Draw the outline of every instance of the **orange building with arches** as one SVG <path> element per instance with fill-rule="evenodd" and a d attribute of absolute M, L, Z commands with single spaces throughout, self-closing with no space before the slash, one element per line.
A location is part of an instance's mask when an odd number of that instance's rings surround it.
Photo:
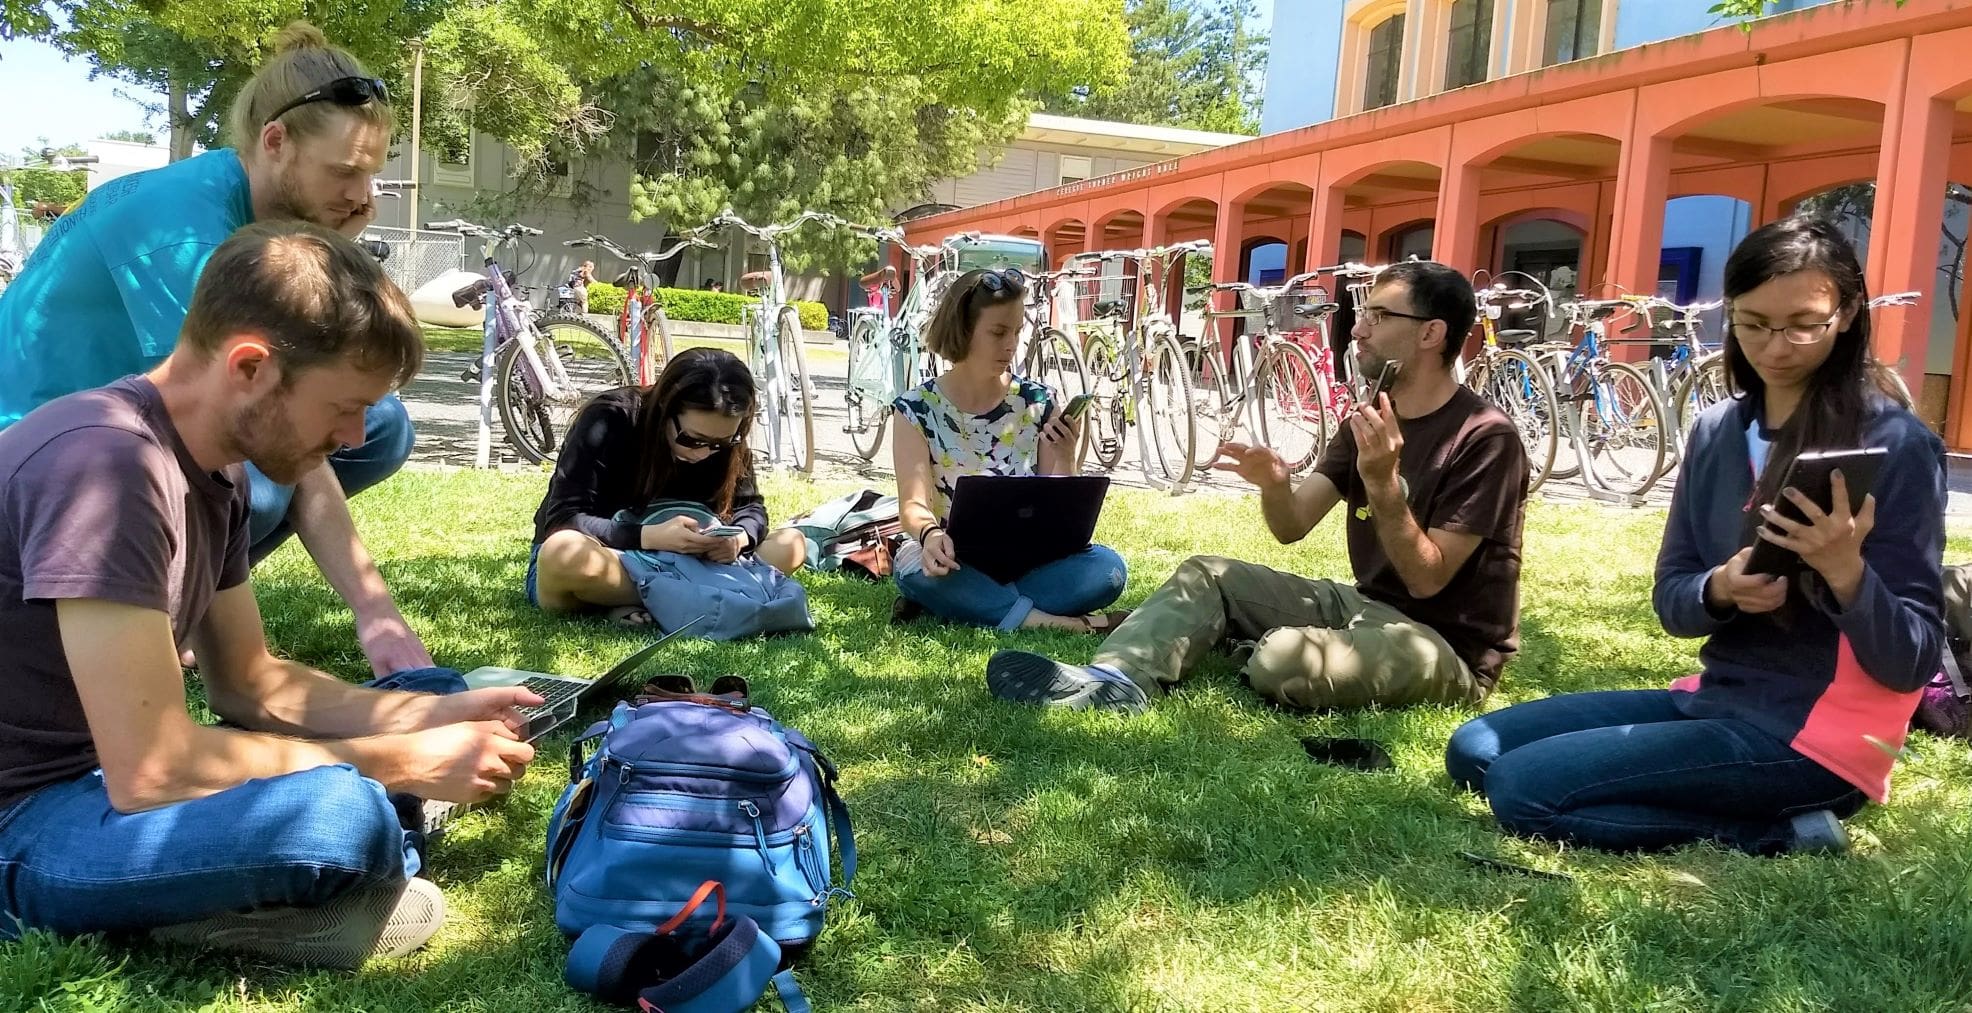
<path fill-rule="evenodd" d="M 1933 315 L 1952 288 L 1938 263 L 1948 181 L 1972 179 L 1972 6 L 1950 0 L 1852 0 L 1610 52 L 1619 5 L 1608 1 L 1557 44 L 1555 21 L 1498 19 L 1481 32 L 1452 0 L 1352 0 L 1345 8 L 1335 119 L 1199 154 L 911 222 L 910 241 L 925 244 L 957 231 L 978 230 L 1040 237 L 1056 263 L 1077 252 L 1212 239 L 1216 280 L 1245 278 L 1251 250 L 1262 244 L 1284 244 L 1288 265 L 1314 267 L 1353 257 L 1382 261 L 1416 251 L 1469 271 L 1502 269 L 1507 233 L 1534 219 L 1578 232 L 1580 287 L 1608 284 L 1639 293 L 1659 290 L 1666 202 L 1685 196 L 1718 195 L 1743 201 L 1750 227 L 1784 216 L 1801 200 L 1850 182 L 1876 181 L 1872 223 L 1863 241 L 1871 292 L 1922 291 L 1918 307 L 1878 315 L 1878 355 L 1899 368 L 1952 449 L 1972 451 L 1971 301 Z M 1569 43 L 1603 55 L 1535 66 Z M 1504 69 L 1504 75 L 1447 90 L 1460 77 Z M 1400 67 L 1388 62 L 1393 45 L 1404 52 Z"/>

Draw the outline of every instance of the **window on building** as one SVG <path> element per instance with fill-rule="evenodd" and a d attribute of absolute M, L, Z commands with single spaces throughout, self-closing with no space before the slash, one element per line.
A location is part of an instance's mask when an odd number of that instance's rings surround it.
<path fill-rule="evenodd" d="M 1548 0 L 1543 66 L 1549 66 L 1598 55 L 1603 0 Z"/>
<path fill-rule="evenodd" d="M 467 137 L 455 144 L 442 144 L 435 149 L 434 182 L 454 185 L 471 186 L 475 184 L 473 157 L 473 141 L 469 131 Z"/>
<path fill-rule="evenodd" d="M 1452 6 L 1444 87 L 1448 90 L 1482 82 L 1488 80 L 1494 7 L 1494 0 L 1457 0 Z"/>
<path fill-rule="evenodd" d="M 1364 111 L 1394 104 L 1397 99 L 1399 78 L 1401 66 L 1405 15 L 1398 14 L 1385 20 L 1372 29 L 1369 36 L 1368 59 L 1363 105 Z"/>
<path fill-rule="evenodd" d="M 1090 178 L 1093 174 L 1092 158 L 1085 156 L 1062 155 L 1059 160 L 1059 173 L 1061 185 L 1083 181 Z"/>

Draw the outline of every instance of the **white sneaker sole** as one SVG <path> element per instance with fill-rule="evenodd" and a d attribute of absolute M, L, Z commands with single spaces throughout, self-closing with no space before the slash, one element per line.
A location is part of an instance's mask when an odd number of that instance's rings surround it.
<path fill-rule="evenodd" d="M 401 887 L 379 887 L 355 890 L 317 908 L 280 907 L 228 914 L 153 930 L 151 935 L 155 940 L 250 954 L 280 963 L 355 969 L 372 957 L 392 958 L 407 955 L 424 946 L 443 924 L 446 902 L 437 886 L 423 879 L 410 879 Z"/>

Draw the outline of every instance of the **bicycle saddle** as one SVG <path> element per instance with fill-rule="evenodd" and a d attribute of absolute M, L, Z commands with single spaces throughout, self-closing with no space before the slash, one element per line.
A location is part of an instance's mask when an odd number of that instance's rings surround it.
<path fill-rule="evenodd" d="M 456 308 L 464 308 L 469 305 L 475 309 L 482 309 L 484 305 L 484 294 L 490 286 L 486 279 L 480 278 L 453 292 L 451 298 Z"/>
<path fill-rule="evenodd" d="M 1518 345 L 1532 340 L 1538 337 L 1538 332 L 1530 329 L 1504 329 L 1496 332 L 1495 337 L 1498 343 L 1502 345 Z"/>
<path fill-rule="evenodd" d="M 742 293 L 748 295 L 759 295 L 769 286 L 770 278 L 767 272 L 750 272 L 742 275 L 739 281 L 739 287 Z"/>
<path fill-rule="evenodd" d="M 1107 300 L 1095 302 L 1092 307 L 1093 316 L 1100 317 L 1120 316 L 1123 312 L 1124 303 L 1120 300 Z"/>
<path fill-rule="evenodd" d="M 1293 308 L 1293 314 L 1300 318 L 1317 318 L 1337 312 L 1340 304 L 1329 302 L 1324 303 L 1304 303 L 1296 304 Z"/>

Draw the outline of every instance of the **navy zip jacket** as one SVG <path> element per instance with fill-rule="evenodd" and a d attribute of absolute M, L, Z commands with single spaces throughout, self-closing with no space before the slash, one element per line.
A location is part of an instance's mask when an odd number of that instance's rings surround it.
<path fill-rule="evenodd" d="M 1690 718 L 1735 718 L 1760 727 L 1880 802 L 1887 800 L 1893 750 L 1901 748 L 1922 688 L 1939 672 L 1945 635 L 1941 623 L 1945 492 L 1943 447 L 1940 439 L 1907 410 L 1882 399 L 1864 427 L 1862 446 L 1889 448 L 1875 487 L 1876 521 L 1863 546 L 1864 574 L 1856 599 L 1844 612 L 1812 571 L 1799 581 L 1806 605 L 1794 607 L 1801 594 L 1790 588 L 1790 606 L 1763 616 L 1713 610 L 1704 602 L 1703 589 L 1710 572 L 1744 546 L 1755 487 L 1746 430 L 1755 420 L 1754 406 L 1744 397 L 1713 406 L 1697 420 L 1677 484 L 1656 569 L 1653 604 L 1665 629 L 1675 637 L 1709 637 L 1700 652 L 1703 673 L 1673 684 L 1675 705 Z"/>
<path fill-rule="evenodd" d="M 641 524 L 615 521 L 616 512 L 627 510 L 641 518 L 650 504 L 638 500 L 639 462 L 642 452 L 638 431 L 644 393 L 641 388 L 625 387 L 599 394 L 580 410 L 568 431 L 544 500 L 536 513 L 534 542 L 539 545 L 553 531 L 566 528 L 581 531 L 613 549 L 640 549 Z M 696 463 L 675 462 L 666 487 L 655 498 L 689 500 L 713 510 L 732 450 L 721 450 Z M 749 548 L 762 543 L 770 521 L 750 465 L 737 482 L 727 522 L 745 530 Z"/>

